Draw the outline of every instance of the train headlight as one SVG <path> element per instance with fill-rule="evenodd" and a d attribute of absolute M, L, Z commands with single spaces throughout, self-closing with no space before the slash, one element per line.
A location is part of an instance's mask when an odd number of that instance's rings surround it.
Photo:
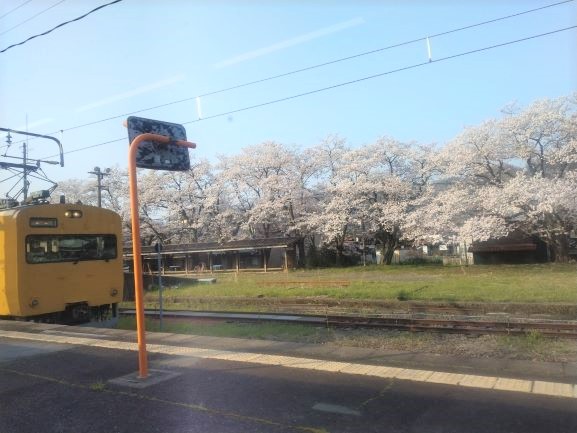
<path fill-rule="evenodd" d="M 118 294 L 118 290 L 114 288 L 110 290 L 110 296 L 113 297 L 117 296 Z"/>
<path fill-rule="evenodd" d="M 37 307 L 39 304 L 39 303 L 38 299 L 34 298 L 32 298 L 29 303 L 29 306 L 33 308 Z"/>
<path fill-rule="evenodd" d="M 68 210 L 64 212 L 65 217 L 72 218 L 80 218 L 83 216 L 82 211 L 78 210 Z"/>

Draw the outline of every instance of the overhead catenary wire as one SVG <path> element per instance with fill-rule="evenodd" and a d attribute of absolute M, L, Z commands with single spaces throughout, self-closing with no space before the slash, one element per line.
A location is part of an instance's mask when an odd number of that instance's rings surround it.
<path fill-rule="evenodd" d="M 33 0 L 26 0 L 25 2 L 7 12 L 0 16 L 0 19 L 2 19 L 12 13 L 24 6 L 32 1 Z"/>
<path fill-rule="evenodd" d="M 522 42 L 533 39 L 550 35 L 577 28 L 577 25 L 572 26 L 519 39 L 489 46 L 452 55 L 440 58 L 435 60 L 429 58 L 427 61 L 368 76 L 353 80 L 321 88 L 291 96 L 270 101 L 210 116 L 206 116 L 202 118 L 182 123 L 185 124 L 195 123 L 213 118 L 226 116 L 240 112 L 302 97 L 330 90 L 364 81 L 407 70 L 416 68 L 430 64 L 437 63 L 468 55 Z"/>
<path fill-rule="evenodd" d="M 554 3 L 481 22 L 406 41 L 340 58 L 275 75 L 247 82 L 185 98 L 113 116 L 77 125 L 45 134 L 50 135 L 62 132 L 74 130 L 102 123 L 113 120 L 125 118 L 128 116 L 174 105 L 205 97 L 227 92 L 300 73 L 347 61 L 392 49 L 404 46 L 429 40 L 433 38 L 447 35 L 509 19 L 576 1 L 577 0 L 566 0 Z M 18 140 L 12 144 L 19 144 Z"/>
<path fill-rule="evenodd" d="M 180 123 L 183 125 L 195 123 L 229 115 L 275 104 L 323 92 L 377 78 L 412 69 L 443 62 L 474 54 L 539 38 L 571 30 L 577 28 L 577 24 L 573 26 L 567 27 L 514 40 L 488 46 L 455 54 L 437 59 L 433 59 L 399 68 L 353 80 L 289 96 L 224 112 L 194 120 Z M 64 154 L 69 154 L 93 148 L 112 143 L 126 140 L 128 138 L 124 137 L 79 148 L 64 152 Z M 58 155 L 52 155 L 41 158 L 42 159 L 51 158 Z"/>
<path fill-rule="evenodd" d="M 49 7 L 37 13 L 23 21 L 12 27 L 0 33 L 0 37 L 1 36 L 13 30 L 30 21 L 47 12 L 62 3 L 67 0 L 61 0 Z"/>
<path fill-rule="evenodd" d="M 41 37 L 47 35 L 55 30 L 64 26 L 80 20 L 99 10 L 120 2 L 124 0 L 115 0 L 111 2 L 97 7 L 86 13 L 85 14 L 73 19 L 59 24 L 51 29 L 39 34 L 32 36 L 21 42 L 13 44 L 7 47 L 0 51 L 0 53 L 4 53 L 10 49 L 24 44 L 36 38 Z M 53 7 L 61 3 L 66 0 L 61 0 L 60 2 L 52 6 Z"/>

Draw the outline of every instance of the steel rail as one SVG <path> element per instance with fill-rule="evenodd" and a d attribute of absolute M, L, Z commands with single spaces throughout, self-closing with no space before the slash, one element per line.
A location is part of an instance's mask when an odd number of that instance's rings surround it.
<path fill-rule="evenodd" d="M 170 311 L 165 310 L 162 315 L 167 318 L 190 319 L 232 320 L 249 322 L 272 321 L 291 323 L 340 327 L 394 329 L 401 330 L 472 334 L 502 334 L 517 335 L 538 332 L 543 336 L 577 338 L 577 321 L 539 321 L 518 319 L 498 321 L 492 320 L 478 320 L 478 316 L 470 319 L 399 317 L 370 317 L 355 315 L 319 315 L 272 313 L 257 313 Z M 153 317 L 158 316 L 158 311 L 149 309 L 144 312 L 147 317 Z M 126 309 L 120 309 L 120 315 L 135 315 L 134 310 Z"/>

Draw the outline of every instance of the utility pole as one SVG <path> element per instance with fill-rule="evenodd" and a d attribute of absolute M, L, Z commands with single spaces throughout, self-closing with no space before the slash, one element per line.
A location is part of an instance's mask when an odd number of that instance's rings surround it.
<path fill-rule="evenodd" d="M 158 278 L 159 300 L 159 329 L 162 333 L 163 327 L 163 296 L 162 273 L 161 267 L 162 263 L 162 256 L 161 258 L 162 246 L 160 237 L 158 241 L 155 245 L 155 250 L 157 253 L 157 260 Z"/>
<path fill-rule="evenodd" d="M 24 165 L 23 174 L 23 188 L 22 190 L 24 203 L 27 199 L 28 189 L 27 169 L 25 168 L 27 164 L 27 141 L 24 141 L 22 146 L 23 150 L 23 167 Z"/>
<path fill-rule="evenodd" d="M 104 186 L 102 186 L 102 179 L 106 176 L 110 174 L 110 169 L 108 168 L 104 170 L 106 171 L 101 171 L 100 167 L 96 166 L 93 171 L 87 173 L 92 174 L 93 174 L 97 176 L 97 198 L 98 202 L 97 203 L 98 207 L 102 207 L 102 190 L 108 190 L 108 188 Z"/>
<path fill-rule="evenodd" d="M 42 180 L 52 183 L 53 187 L 48 192 L 52 192 L 57 184 L 49 180 L 40 168 L 42 163 L 64 166 L 63 150 L 62 145 L 59 140 L 54 137 L 6 128 L 0 127 L 0 131 L 7 132 L 6 142 L 7 144 L 6 149 L 0 158 L 10 158 L 22 160 L 22 163 L 15 163 L 0 161 L 0 170 L 5 169 L 13 171 L 21 169 L 21 175 L 20 173 L 3 180 L 7 180 L 18 175 L 18 182 L 11 188 L 13 189 L 22 179 L 23 185 L 14 198 L 17 199 L 22 194 L 24 203 L 28 197 L 28 193 L 30 184 L 29 180 L 29 173 L 36 173 L 33 177 Z M 59 152 L 60 160 L 56 161 L 33 159 L 29 158 L 28 152 L 29 150 L 27 138 L 22 141 L 22 157 L 8 155 L 8 151 L 12 144 L 12 134 L 15 134 L 47 139 L 54 141 L 59 147 Z M 28 163 L 35 161 L 34 165 Z M 9 198 L 9 193 L 5 195 Z"/>
<path fill-rule="evenodd" d="M 28 201 L 27 200 L 28 190 L 29 184 L 27 176 L 27 171 L 25 168 L 23 171 L 23 190 L 22 188 L 24 202 Z M 28 139 L 28 136 L 23 143 L 22 149 L 23 147 L 23 166 L 25 167 L 27 164 Z M 28 132 L 28 114 L 26 114 L 26 132 Z"/>

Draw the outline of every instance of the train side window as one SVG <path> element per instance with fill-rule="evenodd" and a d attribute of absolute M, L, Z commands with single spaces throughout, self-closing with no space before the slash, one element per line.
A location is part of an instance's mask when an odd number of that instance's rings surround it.
<path fill-rule="evenodd" d="M 102 258 L 107 260 L 116 258 L 117 254 L 117 244 L 115 236 L 103 236 L 103 247 Z"/>
<path fill-rule="evenodd" d="M 117 258 L 117 240 L 115 235 L 70 234 L 72 235 L 31 235 L 26 237 L 26 258 L 27 262 L 32 264 L 37 263 L 74 262 L 96 260 L 108 260 Z"/>

